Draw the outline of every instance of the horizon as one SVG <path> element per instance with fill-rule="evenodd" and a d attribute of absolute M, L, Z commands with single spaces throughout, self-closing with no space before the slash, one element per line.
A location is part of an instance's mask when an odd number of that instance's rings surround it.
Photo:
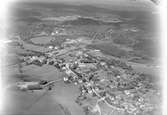
<path fill-rule="evenodd" d="M 73 5 L 89 5 L 101 8 L 104 8 L 114 10 L 119 10 L 134 11 L 132 10 L 137 11 L 154 11 L 155 9 L 155 12 L 157 8 L 156 8 L 157 6 L 150 1 L 148 0 L 138 0 L 140 1 L 132 0 L 90 0 L 92 1 L 84 0 L 46 0 L 48 1 L 42 0 L 35 0 L 31 1 L 27 0 L 17 0 L 11 3 L 18 5 L 16 4 L 20 3 L 39 3 L 50 4 L 50 3 L 54 4 L 58 4 Z"/>

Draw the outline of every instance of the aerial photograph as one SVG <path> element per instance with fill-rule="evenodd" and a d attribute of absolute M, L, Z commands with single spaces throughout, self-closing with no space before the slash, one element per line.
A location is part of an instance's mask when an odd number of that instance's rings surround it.
<path fill-rule="evenodd" d="M 7 37 L 8 39 L 6 43 L 7 49 L 5 56 L 5 64 L 1 65 L 5 71 L 3 75 L 5 93 L 4 108 L 0 115 L 162 115 L 161 107 L 162 99 L 160 72 L 159 40 L 158 11 L 157 12 L 158 1 L 154 0 L 18 0 L 10 4 L 8 18 L 10 26 L 7 29 Z"/>

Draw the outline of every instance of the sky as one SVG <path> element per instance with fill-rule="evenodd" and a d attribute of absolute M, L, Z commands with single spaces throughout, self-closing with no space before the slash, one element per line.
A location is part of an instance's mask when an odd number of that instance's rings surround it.
<path fill-rule="evenodd" d="M 84 4 L 89 5 L 93 5 L 103 7 L 114 9 L 114 8 L 123 9 L 128 9 L 133 10 L 142 9 L 142 10 L 146 9 L 146 10 L 155 8 L 157 6 L 154 4 L 149 0 L 10 0 L 15 2 L 19 1 L 18 2 L 22 1 L 33 2 L 44 2 L 48 3 L 46 2 L 53 3 L 51 2 L 56 3 L 62 3 L 73 4 L 77 4 L 81 5 Z"/>
<path fill-rule="evenodd" d="M 53 2 L 57 3 L 55 2 L 70 3 L 81 3 L 90 4 L 94 3 L 99 4 L 110 4 L 123 5 L 130 4 L 131 5 L 140 4 L 138 5 L 143 4 L 151 3 L 150 0 L 11 0 L 14 1 L 27 1 L 31 2 L 35 1 L 44 2 L 51 2 L 55 3 Z"/>
<path fill-rule="evenodd" d="M 128 3 L 132 2 L 130 3 L 135 2 L 139 2 L 137 3 L 142 2 L 147 2 L 151 0 L 28 0 L 31 1 L 36 1 L 49 2 L 88 2 L 86 3 L 90 2 L 94 2 L 95 4 L 95 2 L 100 3 L 104 3 L 105 2 L 109 3 L 113 3 L 116 2 L 114 3 L 127 2 L 125 3 L 129 2 Z M 12 0 L 14 1 L 16 0 Z"/>

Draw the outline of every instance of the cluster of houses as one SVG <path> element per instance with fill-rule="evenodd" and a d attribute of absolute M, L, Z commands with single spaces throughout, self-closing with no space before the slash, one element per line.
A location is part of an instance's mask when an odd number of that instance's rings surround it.
<path fill-rule="evenodd" d="M 128 103 L 123 105 L 121 101 L 124 97 L 132 96 L 130 95 L 134 94 L 128 91 L 132 89 L 125 88 L 131 86 L 130 85 L 130 83 L 128 86 L 128 81 L 125 85 L 125 80 L 122 79 L 123 76 L 121 75 L 116 71 L 114 75 L 114 72 L 112 72 L 111 78 L 110 79 L 104 78 L 103 72 L 113 71 L 116 69 L 113 68 L 117 67 L 118 68 L 123 67 L 121 68 L 126 69 L 126 66 L 118 61 L 111 61 L 107 63 L 107 62 L 102 59 L 98 58 L 95 56 L 90 55 L 90 51 L 84 50 L 71 50 L 73 51 L 63 49 L 62 52 L 58 53 L 57 54 L 58 50 L 54 50 L 43 55 L 35 56 L 36 55 L 22 57 L 22 60 L 28 64 L 33 64 L 41 66 L 44 65 L 50 65 L 55 67 L 66 74 L 66 76 L 63 76 L 64 83 L 72 83 L 80 87 L 80 95 L 77 99 L 80 104 L 82 104 L 82 100 L 83 100 L 88 97 L 98 97 L 99 100 L 103 100 L 108 106 L 114 107 L 121 110 L 126 109 L 126 107 L 129 112 L 133 112 L 133 108 L 134 108 L 134 112 L 136 110 L 135 106 L 132 107 L 126 105 L 130 103 Z M 119 93 L 124 90 L 125 89 L 125 93 Z M 112 64 L 109 67 L 108 63 Z M 130 107 L 132 110 L 128 110 Z M 101 74 L 96 74 L 99 73 Z"/>

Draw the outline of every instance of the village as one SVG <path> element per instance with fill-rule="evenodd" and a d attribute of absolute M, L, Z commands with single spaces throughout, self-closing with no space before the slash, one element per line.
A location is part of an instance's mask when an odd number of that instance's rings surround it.
<path fill-rule="evenodd" d="M 37 55 L 23 56 L 19 57 L 23 65 L 31 65 L 33 64 L 39 66 L 48 65 L 53 66 L 60 71 L 65 73 L 67 75 L 62 78 L 65 84 L 73 84 L 79 87 L 80 93 L 76 99 L 76 103 L 94 113 L 98 113 L 101 115 L 103 104 L 105 104 L 114 111 L 122 112 L 126 112 L 133 115 L 142 112 L 147 112 L 153 110 L 156 106 L 147 102 L 145 102 L 144 98 L 146 87 L 152 87 L 150 86 L 146 86 L 150 84 L 144 84 L 142 79 L 138 79 L 142 76 L 140 74 L 133 72 L 133 68 L 124 63 L 118 60 L 110 59 L 110 61 L 104 57 L 104 55 L 98 50 L 87 49 L 84 45 L 91 42 L 80 39 L 73 40 L 67 39 L 67 41 L 62 44 L 61 47 L 51 46 L 48 47 L 50 50 L 42 55 Z M 54 81 L 46 81 L 42 83 L 38 84 L 40 90 L 46 88 L 44 87 L 49 86 L 48 89 L 51 90 L 54 85 Z M 18 88 L 23 89 L 27 84 L 27 90 L 31 90 L 26 82 L 21 85 L 19 83 Z M 149 95 L 156 92 L 158 94 L 155 89 L 150 89 L 151 91 Z M 94 102 L 88 102 L 85 100 L 97 100 Z M 30 84 L 29 86 L 34 86 L 35 90 L 35 84 Z M 23 68 L 19 68 L 21 73 Z"/>
<path fill-rule="evenodd" d="M 11 23 L 12 25 L 9 29 L 7 36 L 9 40 L 5 42 L 6 49 L 4 61 L 6 62 L 2 67 L 7 72 L 3 74 L 5 82 L 4 87 L 7 100 L 11 103 L 6 103 L 6 109 L 3 114 L 16 115 L 88 115 L 157 115 L 161 114 L 161 108 L 162 98 L 159 75 L 158 56 L 155 55 L 155 51 L 158 39 L 156 39 L 157 32 L 152 30 L 153 24 L 148 22 L 153 17 L 151 12 L 139 12 L 135 9 L 131 11 L 118 10 L 113 10 L 106 8 L 98 7 L 90 5 L 73 5 L 45 3 L 22 3 L 11 8 L 14 13 L 11 15 Z"/>

